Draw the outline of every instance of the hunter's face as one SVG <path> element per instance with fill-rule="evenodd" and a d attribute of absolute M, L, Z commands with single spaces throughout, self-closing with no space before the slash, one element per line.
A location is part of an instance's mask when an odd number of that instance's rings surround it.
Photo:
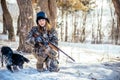
<path fill-rule="evenodd" d="M 39 21 L 38 19 L 38 24 L 42 27 L 44 27 L 46 23 L 46 20 L 44 19 L 40 19 Z"/>

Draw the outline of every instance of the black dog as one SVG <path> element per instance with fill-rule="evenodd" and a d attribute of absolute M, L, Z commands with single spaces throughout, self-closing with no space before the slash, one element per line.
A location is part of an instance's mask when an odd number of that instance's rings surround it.
<path fill-rule="evenodd" d="M 13 71 L 18 70 L 18 66 L 20 69 L 23 69 L 23 66 L 24 62 L 27 62 L 28 64 L 29 60 L 28 59 L 21 55 L 13 52 L 11 48 L 7 46 L 3 46 L 1 49 L 2 55 L 2 60 L 1 58 L 2 65 L 3 67 L 3 56 L 4 56 L 6 64 L 7 69 L 11 71 L 11 72 L 15 72 Z"/>

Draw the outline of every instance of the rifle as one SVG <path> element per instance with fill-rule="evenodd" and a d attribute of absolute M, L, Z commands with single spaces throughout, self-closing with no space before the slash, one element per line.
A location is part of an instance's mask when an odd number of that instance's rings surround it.
<path fill-rule="evenodd" d="M 52 43 L 50 42 L 48 42 L 50 47 L 58 51 L 60 51 L 69 58 L 73 61 L 75 62 L 75 60 L 67 54 L 62 50 Z"/>
<path fill-rule="evenodd" d="M 55 51 L 60 51 L 61 52 L 73 61 L 75 62 L 75 60 L 71 57 L 58 47 L 54 44 L 51 42 L 47 40 L 48 44 L 51 48 L 57 50 Z M 43 41 L 47 41 L 46 40 L 44 37 L 40 36 L 40 37 Z M 38 37 L 40 35 L 36 34 L 33 34 L 33 37 Z"/>

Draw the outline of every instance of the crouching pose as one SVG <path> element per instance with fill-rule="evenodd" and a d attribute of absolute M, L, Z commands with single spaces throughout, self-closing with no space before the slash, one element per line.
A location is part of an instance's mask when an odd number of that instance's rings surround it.
<path fill-rule="evenodd" d="M 58 58 L 58 53 L 55 49 L 50 47 L 48 42 L 50 42 L 55 45 L 57 46 L 58 44 L 58 39 L 56 30 L 50 26 L 50 23 L 46 15 L 43 11 L 39 11 L 41 12 L 37 13 L 37 18 L 36 20 L 37 26 L 34 26 L 29 33 L 27 37 L 26 43 L 31 45 L 32 47 L 33 45 L 34 51 L 33 49 L 33 54 L 37 60 L 37 62 L 36 66 L 38 71 L 43 71 L 47 69 L 48 70 L 52 72 L 58 72 L 59 70 L 59 68 L 58 63 L 59 65 Z"/>
<path fill-rule="evenodd" d="M 29 60 L 28 59 L 21 55 L 13 52 L 11 48 L 7 46 L 3 46 L 1 49 L 2 56 L 1 60 L 2 64 L 3 67 L 3 59 L 5 59 L 5 61 L 7 69 L 11 71 L 12 72 L 16 71 L 14 70 L 20 70 L 17 68 L 23 69 L 23 66 L 24 62 L 27 62 L 28 64 Z"/>

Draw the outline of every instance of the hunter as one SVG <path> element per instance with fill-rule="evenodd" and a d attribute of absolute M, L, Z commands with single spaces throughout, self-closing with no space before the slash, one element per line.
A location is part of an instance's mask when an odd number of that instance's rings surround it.
<path fill-rule="evenodd" d="M 27 37 L 26 43 L 27 42 L 29 45 L 30 43 L 32 47 L 33 45 L 33 54 L 37 60 L 36 66 L 37 70 L 41 72 L 42 71 L 50 70 L 48 71 L 52 72 L 57 72 L 59 71 L 59 67 L 58 64 L 59 66 L 58 57 L 58 52 L 54 49 L 50 47 L 48 42 L 50 42 L 55 45 L 58 46 L 58 39 L 56 30 L 50 25 L 50 22 L 48 18 L 47 17 L 46 13 L 42 11 L 38 12 L 36 16 L 37 16 L 36 20 L 37 26 L 33 26 Z"/>

